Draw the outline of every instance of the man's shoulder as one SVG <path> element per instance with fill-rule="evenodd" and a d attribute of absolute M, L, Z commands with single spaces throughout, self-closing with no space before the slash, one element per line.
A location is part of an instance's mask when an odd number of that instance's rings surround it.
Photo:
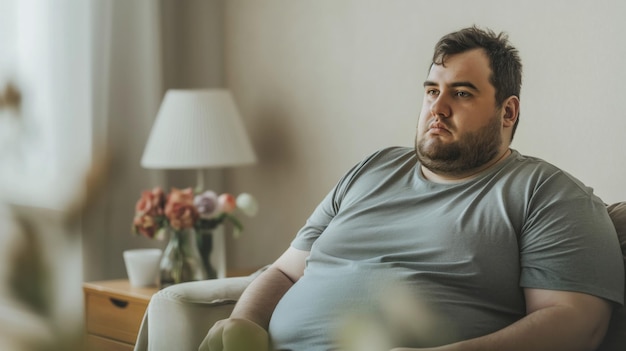
<path fill-rule="evenodd" d="M 545 187 L 550 188 L 555 187 L 563 189 L 568 189 L 574 193 L 580 195 L 584 194 L 588 196 L 593 194 L 593 189 L 585 184 L 576 177 L 565 170 L 539 157 L 524 155 L 514 150 L 513 152 L 514 160 L 510 165 L 516 176 L 520 177 L 534 184 L 535 188 Z M 546 185 L 551 184 L 551 186 Z"/>
<path fill-rule="evenodd" d="M 545 169 L 551 171 L 557 171 L 560 169 L 553 164 L 541 158 L 534 156 L 527 155 L 523 154 L 516 150 L 512 149 L 512 155 L 516 162 L 527 167 L 534 168 L 540 168 Z"/>
<path fill-rule="evenodd" d="M 516 150 L 512 150 L 512 161 L 509 165 L 517 172 L 530 173 L 549 177 L 555 175 L 555 174 L 566 173 L 565 171 L 553 164 L 541 158 L 522 154 Z"/>
<path fill-rule="evenodd" d="M 389 178 L 390 174 L 395 174 L 394 179 L 412 173 L 415 167 L 417 160 L 414 149 L 407 147 L 393 146 L 379 149 L 364 158 L 348 172 L 344 176 L 339 182 L 338 187 L 342 189 L 350 187 L 357 183 L 370 185 L 381 181 L 382 179 Z"/>

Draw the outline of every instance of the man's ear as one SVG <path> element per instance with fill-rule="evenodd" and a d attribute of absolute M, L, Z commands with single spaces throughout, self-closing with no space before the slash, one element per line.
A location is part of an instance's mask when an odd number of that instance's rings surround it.
<path fill-rule="evenodd" d="M 517 96 L 511 96 L 503 102 L 503 127 L 513 127 L 519 115 L 520 101 Z"/>

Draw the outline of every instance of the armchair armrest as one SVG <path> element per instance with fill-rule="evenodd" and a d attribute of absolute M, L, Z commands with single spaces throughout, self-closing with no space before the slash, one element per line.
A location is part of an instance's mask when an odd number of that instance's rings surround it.
<path fill-rule="evenodd" d="M 258 276 L 263 270 L 260 270 L 249 276 L 189 282 L 173 285 L 163 289 L 154 295 L 150 301 L 142 322 L 134 350 L 139 351 L 155 351 L 164 350 L 197 351 L 200 344 L 213 324 L 219 320 L 228 318 L 235 304 L 248 284 Z"/>

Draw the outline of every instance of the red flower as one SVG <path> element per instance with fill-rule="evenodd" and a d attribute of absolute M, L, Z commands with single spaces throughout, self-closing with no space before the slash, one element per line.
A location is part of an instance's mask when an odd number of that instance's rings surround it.
<path fill-rule="evenodd" d="M 133 223 L 135 231 L 140 234 L 152 239 L 155 235 L 159 228 L 158 227 L 154 217 L 147 215 L 141 216 L 135 216 Z"/>
<path fill-rule="evenodd" d="M 167 198 L 164 215 L 168 218 L 170 226 L 175 230 L 178 230 L 192 228 L 199 216 L 198 212 L 194 205 L 194 194 L 192 189 L 188 188 L 181 190 L 173 187 Z"/>
<path fill-rule="evenodd" d="M 163 191 L 160 187 L 155 187 L 154 189 L 150 190 L 143 191 L 140 198 L 136 204 L 135 209 L 136 213 L 145 214 L 155 216 L 163 215 L 164 208 L 165 202 L 166 197 Z"/>
<path fill-rule="evenodd" d="M 141 197 L 137 202 L 135 208 L 135 216 L 133 220 L 133 227 L 135 232 L 153 239 L 160 226 L 158 218 L 164 214 L 165 196 L 161 188 L 155 187 L 155 189 L 143 191 Z"/>

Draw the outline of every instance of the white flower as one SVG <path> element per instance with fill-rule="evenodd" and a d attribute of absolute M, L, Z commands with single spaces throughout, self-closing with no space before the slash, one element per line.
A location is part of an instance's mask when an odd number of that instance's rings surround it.
<path fill-rule="evenodd" d="M 241 193 L 236 200 L 236 204 L 238 208 L 242 210 L 245 214 L 251 217 L 256 215 L 258 211 L 258 204 L 255 198 L 251 195 L 247 193 Z"/>

